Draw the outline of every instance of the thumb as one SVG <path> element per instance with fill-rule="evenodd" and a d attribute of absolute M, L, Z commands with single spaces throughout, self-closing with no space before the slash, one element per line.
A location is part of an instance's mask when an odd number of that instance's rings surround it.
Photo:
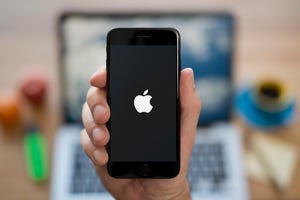
<path fill-rule="evenodd" d="M 194 143 L 197 125 L 200 112 L 201 108 L 201 103 L 199 98 L 197 95 L 194 83 L 194 76 L 192 68 L 187 68 L 181 71 L 181 77 L 180 90 L 181 112 L 181 150 L 181 164 L 182 170 L 187 171 L 191 153 Z"/>

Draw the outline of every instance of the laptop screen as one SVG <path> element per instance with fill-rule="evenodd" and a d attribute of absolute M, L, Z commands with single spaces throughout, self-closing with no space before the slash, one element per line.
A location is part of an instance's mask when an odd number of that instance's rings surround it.
<path fill-rule="evenodd" d="M 109 30 L 116 27 L 174 27 L 180 32 L 181 38 L 181 60 L 182 68 L 189 67 L 193 68 L 195 76 L 195 82 L 197 91 L 202 101 L 202 112 L 199 120 L 199 124 L 208 124 L 219 121 L 226 121 L 230 119 L 231 107 L 231 74 L 233 50 L 233 32 L 234 26 L 233 17 L 228 14 L 138 14 L 105 14 L 69 13 L 62 16 L 59 23 L 60 43 L 60 55 L 62 68 L 63 100 L 65 117 L 66 123 L 81 123 L 81 111 L 89 85 L 89 79 L 99 66 L 105 64 L 106 56 L 106 35 Z"/>

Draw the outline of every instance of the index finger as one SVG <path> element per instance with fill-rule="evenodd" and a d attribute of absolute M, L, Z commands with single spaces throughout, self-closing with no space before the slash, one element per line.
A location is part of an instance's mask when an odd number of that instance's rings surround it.
<path fill-rule="evenodd" d="M 106 66 L 104 65 L 102 66 L 91 76 L 90 80 L 90 84 L 95 87 L 100 88 L 105 88 L 106 86 L 107 75 L 106 70 Z"/>

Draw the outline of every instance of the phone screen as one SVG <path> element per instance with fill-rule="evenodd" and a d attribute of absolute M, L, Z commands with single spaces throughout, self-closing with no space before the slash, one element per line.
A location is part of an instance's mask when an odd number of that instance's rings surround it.
<path fill-rule="evenodd" d="M 110 158 L 112 162 L 176 162 L 176 134 L 177 112 L 176 108 L 177 90 L 177 45 L 149 45 L 111 45 L 110 56 L 110 86 L 111 126 L 111 153 Z"/>
<path fill-rule="evenodd" d="M 108 53 L 107 57 L 108 73 L 108 101 L 110 105 L 111 115 L 109 125 L 110 136 L 109 155 L 111 163 L 174 163 L 178 162 L 179 143 L 178 136 L 178 107 L 179 103 L 178 96 L 179 67 L 178 50 L 178 36 L 171 31 L 151 30 L 127 29 L 121 30 L 113 31 L 108 38 Z"/>

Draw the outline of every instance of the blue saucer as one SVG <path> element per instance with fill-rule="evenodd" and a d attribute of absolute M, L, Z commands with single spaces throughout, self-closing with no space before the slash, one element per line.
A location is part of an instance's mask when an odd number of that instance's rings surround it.
<path fill-rule="evenodd" d="M 270 128 L 282 126 L 287 125 L 293 122 L 294 119 L 296 114 L 296 105 L 294 100 L 289 103 L 285 109 L 279 112 L 274 113 L 270 113 L 262 110 L 253 102 L 253 98 L 251 96 L 251 89 L 248 88 L 238 92 L 237 96 L 235 100 L 235 105 L 239 114 L 241 114 L 246 121 L 248 123 L 254 126 L 266 128 Z"/>

